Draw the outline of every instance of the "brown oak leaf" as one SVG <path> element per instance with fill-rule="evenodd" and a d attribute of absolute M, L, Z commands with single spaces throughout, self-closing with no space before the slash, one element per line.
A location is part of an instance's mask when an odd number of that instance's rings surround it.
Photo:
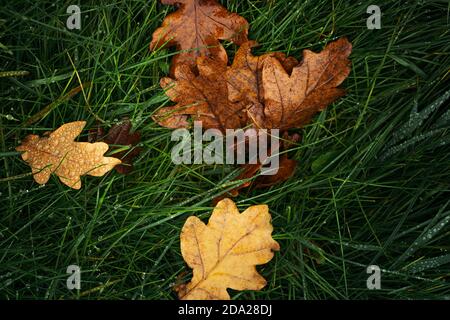
<path fill-rule="evenodd" d="M 286 153 L 280 155 L 278 171 L 273 175 L 258 175 L 255 179 L 247 181 L 226 192 L 226 194 L 215 198 L 212 203 L 215 204 L 227 197 L 237 197 L 242 189 L 248 188 L 253 189 L 267 188 L 285 181 L 289 179 L 294 173 L 298 163 L 295 160 L 289 159 Z M 259 161 L 255 164 L 246 164 L 242 165 L 242 171 L 237 177 L 233 179 L 234 181 L 247 180 L 256 176 L 263 166 Z M 291 136 L 286 130 L 283 134 L 283 139 L 280 144 L 280 150 L 285 151 L 300 140 L 300 136 L 296 133 Z"/>
<path fill-rule="evenodd" d="M 94 143 L 82 142 L 75 142 L 74 140 L 82 131 L 86 123 L 84 120 L 65 124 L 53 132 L 47 134 L 47 136 L 41 137 L 34 135 L 28 135 L 16 149 L 18 151 L 23 151 L 22 159 L 28 163 L 32 169 L 33 176 L 35 181 L 40 184 L 45 184 L 49 179 L 51 173 L 55 173 L 64 184 L 74 189 L 81 189 L 81 183 L 80 176 L 84 175 L 99 176 L 103 176 L 115 166 L 121 163 L 121 160 L 111 157 L 104 157 L 103 155 L 108 149 L 108 144 L 101 142 Z"/>
<path fill-rule="evenodd" d="M 197 58 L 197 67 L 200 75 L 195 75 L 189 66 L 183 64 L 175 67 L 175 79 L 166 77 L 160 80 L 161 87 L 165 89 L 168 97 L 178 104 L 174 106 L 161 108 L 152 118 L 162 126 L 173 129 L 189 127 L 189 118 L 195 121 L 201 121 L 203 128 L 207 129 L 212 128 L 223 130 L 228 129 L 234 129 L 244 127 L 247 122 L 247 118 L 244 104 L 231 102 L 228 98 L 228 90 L 225 73 L 227 69 L 227 65 L 219 61 L 204 57 Z"/>
<path fill-rule="evenodd" d="M 279 52 L 267 53 L 261 56 L 254 56 L 251 51 L 257 42 L 249 41 L 243 43 L 236 54 L 233 64 L 229 67 L 222 61 L 201 57 L 197 59 L 198 76 L 188 65 L 175 65 L 175 79 L 163 78 L 160 85 L 167 90 L 167 94 L 177 105 L 160 109 L 153 118 L 161 125 L 170 128 L 189 128 L 189 120 L 202 121 L 204 129 L 217 128 L 221 130 L 243 128 L 249 125 L 261 129 L 280 129 L 283 134 L 287 134 L 288 129 L 301 127 L 308 123 L 316 113 L 322 110 L 346 92 L 339 87 L 350 73 L 350 62 L 348 58 L 352 50 L 352 45 L 345 37 L 328 44 L 319 54 L 304 49 L 302 62 Z M 296 162 L 289 159 L 284 152 L 280 159 L 280 171 L 272 176 L 259 176 L 255 179 L 240 185 L 228 192 L 228 196 L 237 196 L 240 190 L 247 187 L 256 188 L 268 187 L 288 179 L 295 170 Z M 243 170 L 236 180 L 245 180 L 256 175 L 261 168 L 261 164 L 243 165 Z M 280 150 L 285 151 L 289 149 L 286 142 Z"/>
<path fill-rule="evenodd" d="M 178 51 L 183 51 L 174 57 L 172 64 L 172 76 L 175 66 L 181 64 L 186 64 L 193 68 L 196 64 L 196 58 L 202 56 L 209 56 L 226 64 L 228 61 L 227 52 L 218 40 L 229 40 L 239 45 L 247 40 L 248 30 L 248 22 L 242 17 L 235 13 L 231 13 L 215 0 L 162 0 L 161 3 L 169 5 L 176 5 L 179 9 L 165 18 L 161 27 L 154 32 L 152 41 L 149 49 L 154 50 L 166 45 L 170 47 L 176 46 Z"/>
<path fill-rule="evenodd" d="M 254 56 L 251 51 L 258 44 L 254 41 L 248 41 L 240 47 L 236 54 L 232 65 L 227 71 L 226 75 L 228 87 L 228 91 L 229 99 L 234 102 L 246 102 L 250 105 L 260 105 L 264 103 L 264 90 L 262 80 L 263 67 L 266 60 L 271 57 L 278 59 L 288 73 L 292 72 L 292 69 L 299 63 L 294 57 L 288 57 L 284 54 L 279 52 L 267 53 L 261 56 Z"/>
<path fill-rule="evenodd" d="M 190 283 L 176 287 L 180 299 L 187 300 L 230 300 L 227 288 L 238 290 L 261 290 L 266 284 L 266 280 L 256 271 L 256 266 L 269 262 L 274 257 L 274 251 L 280 250 L 280 246 L 271 236 L 273 229 L 271 222 L 271 217 L 267 205 L 253 205 L 240 214 L 234 202 L 229 199 L 224 199 L 217 204 L 206 226 L 198 217 L 192 216 L 188 218 L 182 230 L 180 238 L 182 255 L 189 267 L 193 269 L 193 276 Z"/>
<path fill-rule="evenodd" d="M 345 94 L 345 90 L 337 87 L 346 79 L 350 72 L 350 62 L 348 58 L 352 50 L 352 45 L 346 38 L 342 38 L 327 45 L 321 53 L 315 53 L 309 50 L 304 50 L 302 63 L 293 68 L 291 76 L 287 72 L 280 61 L 273 57 L 265 59 L 262 74 L 262 78 L 264 98 L 264 105 L 256 105 L 248 110 L 250 119 L 256 123 L 256 127 L 286 129 L 300 127 L 310 122 L 313 116 L 338 98 Z"/>
<path fill-rule="evenodd" d="M 297 163 L 296 161 L 288 158 L 286 154 L 280 155 L 280 160 L 278 172 L 274 175 L 261 175 L 256 178 L 253 187 L 257 189 L 262 188 L 267 188 L 276 184 L 282 183 L 290 178 L 294 173 Z"/>
<path fill-rule="evenodd" d="M 116 166 L 115 169 L 119 174 L 129 174 L 133 169 L 133 161 L 141 152 L 143 148 L 135 146 L 141 141 L 141 134 L 138 132 L 131 133 L 132 125 L 131 121 L 128 119 L 124 119 L 123 121 L 111 127 L 106 135 L 105 131 L 102 127 L 98 127 L 94 130 L 90 130 L 89 135 L 89 142 L 102 141 L 108 144 L 112 152 L 111 156 L 121 160 L 122 164 Z M 122 150 L 118 151 L 114 152 L 114 150 Z M 123 149 L 128 146 L 126 150 Z"/>

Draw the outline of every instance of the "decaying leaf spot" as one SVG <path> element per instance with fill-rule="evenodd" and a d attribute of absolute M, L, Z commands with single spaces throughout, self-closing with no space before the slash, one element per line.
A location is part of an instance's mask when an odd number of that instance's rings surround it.
<path fill-rule="evenodd" d="M 266 281 L 257 271 L 255 266 L 267 263 L 273 258 L 274 252 L 280 249 L 279 245 L 271 236 L 273 229 L 271 222 L 271 217 L 267 205 L 257 205 L 249 207 L 241 214 L 233 201 L 229 199 L 224 199 L 217 204 L 209 220 L 208 226 L 204 224 L 201 220 L 193 216 L 188 218 L 182 230 L 181 237 L 181 251 L 184 259 L 193 271 L 193 278 L 189 284 L 177 287 L 180 299 L 191 300 L 230 300 L 227 288 L 237 290 L 260 290 L 266 285 Z"/>
<path fill-rule="evenodd" d="M 15 150 L 23 152 L 22 159 L 28 163 L 32 169 L 34 180 L 40 184 L 45 184 L 49 179 L 51 173 L 55 173 L 64 184 L 74 189 L 81 189 L 81 183 L 80 176 L 85 175 L 98 176 L 102 176 L 112 169 L 116 165 L 122 163 L 119 159 L 108 157 L 103 157 L 103 155 L 108 149 L 108 144 L 101 142 L 96 143 L 78 142 L 73 141 L 81 132 L 87 122 L 80 121 L 65 124 L 47 136 L 41 137 L 34 135 L 28 135 Z"/>

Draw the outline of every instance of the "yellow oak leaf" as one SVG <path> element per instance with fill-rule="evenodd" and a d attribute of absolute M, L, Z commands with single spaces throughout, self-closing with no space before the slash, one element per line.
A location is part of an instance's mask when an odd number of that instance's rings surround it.
<path fill-rule="evenodd" d="M 217 204 L 206 226 L 198 217 L 189 217 L 184 226 L 180 237 L 182 254 L 185 261 L 193 270 L 193 277 L 190 282 L 177 288 L 180 299 L 191 300 L 230 300 L 227 288 L 238 290 L 260 290 L 266 285 L 266 281 L 257 271 L 255 266 L 267 263 L 272 259 L 274 252 L 280 249 L 279 245 L 271 236 L 273 229 L 271 222 L 271 216 L 266 205 L 257 205 L 249 207 L 241 214 L 233 201 L 229 199 L 224 199 Z"/>
<path fill-rule="evenodd" d="M 104 157 L 103 155 L 108 149 L 108 144 L 101 142 L 94 143 L 80 142 L 73 141 L 82 131 L 86 123 L 84 120 L 65 124 L 47 136 L 41 137 L 34 135 L 28 135 L 16 149 L 18 151 L 23 151 L 22 159 L 28 163 L 32 169 L 33 176 L 35 181 L 40 184 L 45 184 L 49 179 L 51 173 L 55 173 L 64 184 L 74 189 L 81 189 L 81 184 L 80 176 L 85 175 L 98 176 L 102 176 L 112 169 L 116 165 L 120 164 L 121 160 L 111 157 Z"/>

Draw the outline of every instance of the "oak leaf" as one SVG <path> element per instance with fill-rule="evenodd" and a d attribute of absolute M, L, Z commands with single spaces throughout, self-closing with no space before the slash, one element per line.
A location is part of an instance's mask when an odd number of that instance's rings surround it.
<path fill-rule="evenodd" d="M 241 215 L 234 202 L 229 199 L 224 199 L 217 204 L 206 226 L 198 217 L 189 217 L 184 226 L 180 237 L 181 243 L 181 251 L 184 259 L 193 270 L 193 278 L 188 284 L 177 288 L 179 298 L 187 300 L 230 300 L 227 288 L 237 290 L 260 290 L 266 285 L 266 281 L 257 271 L 255 266 L 269 262 L 276 251 L 280 249 L 279 245 L 271 236 L 273 229 L 271 222 L 271 216 L 266 205 L 258 205 L 249 207 Z"/>
<path fill-rule="evenodd" d="M 101 127 L 98 127 L 94 130 L 89 130 L 89 142 L 95 142 L 102 141 L 108 144 L 111 152 L 112 150 L 111 156 L 119 159 L 123 162 L 115 167 L 115 169 L 119 174 L 129 174 L 133 169 L 133 161 L 141 152 L 143 148 L 135 146 L 141 141 L 141 134 L 138 132 L 131 132 L 132 124 L 129 119 L 125 119 L 122 121 L 112 126 L 106 134 L 105 130 Z M 116 151 L 121 150 L 123 151 Z"/>
<path fill-rule="evenodd" d="M 161 108 L 153 117 L 160 125 L 172 129 L 189 127 L 189 118 L 195 121 L 201 121 L 204 129 L 215 128 L 220 130 L 242 128 L 247 122 L 247 118 L 244 104 L 231 102 L 228 98 L 228 88 L 225 74 L 227 69 L 227 65 L 219 61 L 205 57 L 199 57 L 197 60 L 198 76 L 193 72 L 190 67 L 184 64 L 180 65 L 175 68 L 175 79 L 167 77 L 160 80 L 161 87 L 165 89 L 168 97 L 178 105 L 169 107 Z"/>
<path fill-rule="evenodd" d="M 217 204 L 220 201 L 228 196 L 237 197 L 242 189 L 248 188 L 251 189 L 256 189 L 267 188 L 285 181 L 289 179 L 294 173 L 297 166 L 297 161 L 288 158 L 287 154 L 285 153 L 280 155 L 278 170 L 275 175 L 258 175 L 255 179 L 243 182 L 232 189 L 227 191 L 225 195 L 219 196 L 213 199 L 213 204 Z M 256 176 L 263 166 L 259 160 L 257 164 L 246 164 L 242 165 L 242 171 L 233 181 L 247 180 Z M 280 151 L 287 151 L 289 148 L 300 140 L 300 135 L 296 134 L 291 135 L 285 130 L 280 146 Z M 272 152 L 269 147 L 269 153 Z"/>
<path fill-rule="evenodd" d="M 291 75 L 287 72 L 281 62 L 273 56 L 265 59 L 262 74 L 262 79 L 264 98 L 264 105 L 256 105 L 248 110 L 250 119 L 256 123 L 256 127 L 286 129 L 300 127 L 310 122 L 313 116 L 338 98 L 345 94 L 345 90 L 337 87 L 347 78 L 350 72 L 350 62 L 348 58 L 352 49 L 351 43 L 344 37 L 327 45 L 321 53 L 315 53 L 309 50 L 304 50 L 302 63 L 293 68 Z"/>
<path fill-rule="evenodd" d="M 289 179 L 293 175 L 297 165 L 296 161 L 288 158 L 286 154 L 280 155 L 280 160 L 278 172 L 274 175 L 261 175 L 256 178 L 252 188 L 258 189 L 263 188 L 267 188 L 272 186 L 283 182 Z"/>
<path fill-rule="evenodd" d="M 259 105 L 264 103 L 264 90 L 262 80 L 262 74 L 265 61 L 271 57 L 278 59 L 288 73 L 290 73 L 295 66 L 298 65 L 298 61 L 293 57 L 286 57 L 286 55 L 280 52 L 267 53 L 260 56 L 254 56 L 251 51 L 258 44 L 254 41 L 248 41 L 239 48 L 235 56 L 233 63 L 226 73 L 226 77 L 228 88 L 229 99 L 234 102 L 246 102 L 250 104 L 254 104 Z"/>
<path fill-rule="evenodd" d="M 247 40 L 248 30 L 248 22 L 242 17 L 235 13 L 231 13 L 215 0 L 162 0 L 161 3 L 169 5 L 176 5 L 179 9 L 165 18 L 161 27 L 154 32 L 152 41 L 149 49 L 154 50 L 160 48 L 165 45 L 170 46 L 176 46 L 178 51 L 183 51 L 174 57 L 172 64 L 172 71 L 176 65 L 182 64 L 186 64 L 194 68 L 196 64 L 196 58 L 202 56 L 209 56 L 226 64 L 228 61 L 227 52 L 218 40 L 229 40 L 239 45 Z"/>
<path fill-rule="evenodd" d="M 284 131 L 282 136 L 283 138 L 280 144 L 280 152 L 279 167 L 277 173 L 274 175 L 261 175 L 257 177 L 251 187 L 257 189 L 266 188 L 283 182 L 289 179 L 294 173 L 297 166 L 297 161 L 288 158 L 288 154 L 286 152 L 292 147 L 300 141 L 301 137 L 299 134 L 295 133 L 291 135 L 286 131 Z"/>
<path fill-rule="evenodd" d="M 87 122 L 81 121 L 64 124 L 53 132 L 49 133 L 48 136 L 40 137 L 36 135 L 28 135 L 16 149 L 18 151 L 23 151 L 22 159 L 28 163 L 32 169 L 33 176 L 35 181 L 40 184 L 45 184 L 49 179 L 51 173 L 55 173 L 64 184 L 74 189 L 81 189 L 81 184 L 80 176 L 87 174 L 93 176 L 102 176 L 112 169 L 116 165 L 120 164 L 121 160 L 111 157 L 104 157 L 103 155 L 108 149 L 108 144 L 101 142 L 94 143 L 82 142 L 75 142 L 74 140 L 81 132 Z"/>

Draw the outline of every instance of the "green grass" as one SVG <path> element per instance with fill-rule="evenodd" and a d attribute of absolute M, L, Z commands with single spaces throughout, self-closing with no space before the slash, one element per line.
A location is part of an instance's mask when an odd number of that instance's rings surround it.
<path fill-rule="evenodd" d="M 0 71 L 29 71 L 28 77 L 0 77 L 0 299 L 176 299 L 171 287 L 183 271 L 189 271 L 180 254 L 179 233 L 187 217 L 197 215 L 206 222 L 211 212 L 211 199 L 230 188 L 230 176 L 236 169 L 231 166 L 175 166 L 170 160 L 170 130 L 159 127 L 150 117 L 157 109 L 171 104 L 159 86 L 159 79 L 166 75 L 173 51 L 148 52 L 151 35 L 171 8 L 150 0 L 110 1 L 82 1 L 82 31 L 66 30 L 66 9 L 73 1 L 2 1 L 0 16 Z M 294 177 L 286 182 L 266 190 L 244 191 L 235 200 L 241 210 L 258 203 L 268 203 L 273 218 L 274 236 L 282 248 L 272 261 L 258 268 L 269 284 L 260 292 L 230 292 L 235 299 L 450 299 L 450 115 L 448 98 L 450 58 L 450 9 L 448 1 L 366 1 L 230 0 L 221 2 L 251 22 L 250 36 L 262 45 L 257 51 L 279 50 L 299 58 L 303 49 L 320 50 L 329 41 L 346 35 L 353 43 L 352 72 L 345 84 L 348 94 L 316 117 L 311 124 L 298 131 L 304 138 L 289 154 L 300 163 Z M 66 188 L 54 175 L 46 185 L 40 186 L 33 181 L 29 168 L 14 150 L 24 136 L 31 133 L 41 134 L 74 120 L 88 120 L 87 129 L 100 121 L 108 126 L 127 115 L 142 134 L 143 152 L 136 161 L 134 172 L 126 177 L 113 172 L 101 178 L 83 177 L 83 188 L 77 191 Z M 81 291 L 69 291 L 66 287 L 66 267 L 73 263 L 82 268 Z M 382 290 L 367 290 L 366 266 L 377 264 L 382 270 Z M 377 3 L 382 10 L 382 30 L 368 30 L 366 7 Z M 89 80 L 93 85 L 71 99 L 61 99 L 72 89 Z M 29 126 L 24 122 L 49 105 L 49 111 Z M 235 45 L 225 44 L 231 59 L 236 49 Z"/>

